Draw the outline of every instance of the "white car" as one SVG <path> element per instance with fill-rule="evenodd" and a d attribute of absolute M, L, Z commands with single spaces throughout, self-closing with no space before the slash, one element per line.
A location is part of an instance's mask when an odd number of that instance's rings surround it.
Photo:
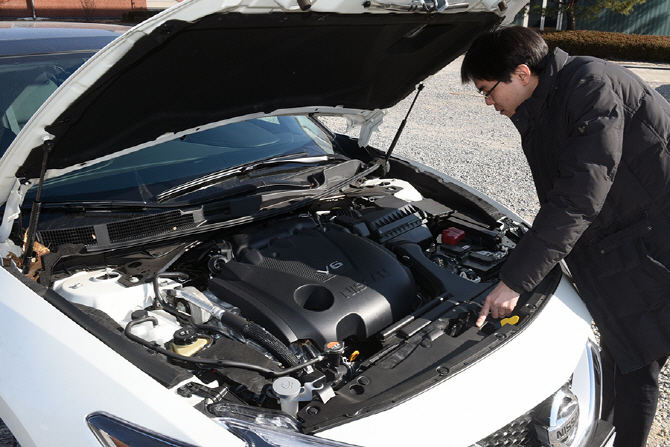
<path fill-rule="evenodd" d="M 513 18 L 526 2 L 514 0 L 413 1 L 265 0 L 186 0 L 124 33 L 72 73 L 62 64 L 39 65 L 30 56 L 0 67 L 3 85 L 12 85 L 13 96 L 0 94 L 0 124 L 15 135 L 0 162 L 0 199 L 4 205 L 0 233 L 0 249 L 6 265 L 0 272 L 0 417 L 22 446 L 406 446 L 410 445 L 485 446 L 611 446 L 613 427 L 600 419 L 601 371 L 590 316 L 560 265 L 531 293 L 523 294 L 512 317 L 477 328 L 473 323 L 507 256 L 528 227 L 522 219 L 471 188 L 422 165 L 368 144 L 388 108 L 414 92 L 421 81 L 462 54 L 478 34 Z M 356 131 L 356 138 L 329 129 L 343 120 Z"/>

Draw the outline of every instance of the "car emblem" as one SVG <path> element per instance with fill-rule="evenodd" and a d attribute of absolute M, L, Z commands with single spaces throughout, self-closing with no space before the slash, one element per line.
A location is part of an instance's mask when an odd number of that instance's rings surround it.
<path fill-rule="evenodd" d="M 579 420 L 579 405 L 577 397 L 570 389 L 567 384 L 557 392 L 545 405 L 536 418 L 537 423 L 536 428 L 539 439 L 543 446 L 552 447 L 567 447 L 571 446 L 576 437 Z"/>

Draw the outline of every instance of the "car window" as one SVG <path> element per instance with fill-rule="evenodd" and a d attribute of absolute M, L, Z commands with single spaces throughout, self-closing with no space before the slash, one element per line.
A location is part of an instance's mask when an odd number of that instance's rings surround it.
<path fill-rule="evenodd" d="M 31 117 L 54 91 L 80 66 L 96 52 L 93 51 L 78 51 L 69 53 L 11 56 L 0 57 L 0 123 L 0 155 L 4 154 L 6 149 Z"/>
<path fill-rule="evenodd" d="M 156 195 L 168 189 L 205 175 L 276 156 L 292 154 L 304 154 L 309 157 L 334 154 L 330 140 L 324 132 L 307 117 L 295 116 L 279 116 L 262 118 L 233 123 L 198 132 L 149 147 L 83 168 L 44 182 L 42 196 L 45 201 L 84 200 L 132 200 L 153 201 Z"/>

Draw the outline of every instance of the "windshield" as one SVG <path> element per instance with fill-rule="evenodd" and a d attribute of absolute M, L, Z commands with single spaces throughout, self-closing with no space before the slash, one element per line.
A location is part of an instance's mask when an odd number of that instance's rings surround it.
<path fill-rule="evenodd" d="M 279 116 L 262 118 L 228 124 L 215 128 L 195 133 L 95 164 L 46 181 L 43 187 L 42 198 L 45 202 L 113 200 L 155 202 L 156 196 L 165 191 L 206 175 L 278 156 L 297 154 L 304 156 L 325 156 L 335 154 L 329 138 L 310 118 L 302 116 Z M 288 159 L 267 166 L 268 171 L 274 165 L 273 176 L 279 171 L 289 176 L 297 167 Z M 224 189 L 237 187 L 246 180 L 232 175 Z M 27 194 L 29 199 L 34 197 L 36 187 Z M 302 169 L 305 165 L 298 165 L 297 169 Z M 219 183 L 217 190 L 222 190 Z"/>
<path fill-rule="evenodd" d="M 95 54 L 95 51 L 75 51 L 66 53 L 11 56 L 0 57 L 0 113 L 0 157 L 30 118 L 46 100 L 78 67 Z"/>

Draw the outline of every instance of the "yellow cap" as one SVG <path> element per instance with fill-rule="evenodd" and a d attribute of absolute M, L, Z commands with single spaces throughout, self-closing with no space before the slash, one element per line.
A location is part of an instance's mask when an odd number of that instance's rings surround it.
<path fill-rule="evenodd" d="M 500 321 L 501 326 L 503 326 L 507 324 L 516 325 L 519 321 L 519 316 L 515 316 L 517 315 L 506 318 Z"/>

